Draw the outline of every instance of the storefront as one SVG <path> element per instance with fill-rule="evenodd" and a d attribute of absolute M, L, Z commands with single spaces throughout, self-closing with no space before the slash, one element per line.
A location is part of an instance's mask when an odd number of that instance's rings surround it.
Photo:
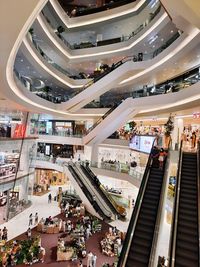
<path fill-rule="evenodd" d="M 74 150 L 73 145 L 66 145 L 58 144 L 42 143 L 38 143 L 37 153 L 39 157 L 42 153 L 42 155 L 49 156 L 51 155 L 56 158 L 58 157 L 65 158 L 69 158 L 73 157 L 74 153 Z"/>
<path fill-rule="evenodd" d="M 45 169 L 35 169 L 35 180 L 33 189 L 33 193 L 36 195 L 42 195 L 48 192 L 50 186 L 54 186 L 52 185 L 59 186 L 66 184 L 67 178 L 64 173 L 53 170 Z"/>
<path fill-rule="evenodd" d="M 39 121 L 35 119 L 31 119 L 30 124 L 30 134 L 41 134 L 56 135 L 65 136 L 69 135 L 73 135 L 75 131 L 75 122 L 73 121 L 54 121 L 56 120 Z"/>

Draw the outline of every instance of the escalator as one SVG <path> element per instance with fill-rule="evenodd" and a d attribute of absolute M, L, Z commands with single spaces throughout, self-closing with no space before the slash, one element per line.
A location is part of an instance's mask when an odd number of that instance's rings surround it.
<path fill-rule="evenodd" d="M 91 170 L 88 166 L 84 166 L 82 163 L 80 166 L 85 175 L 87 176 L 90 182 L 98 191 L 104 201 L 110 208 L 117 218 L 125 218 L 126 216 L 126 209 L 123 207 L 118 205 L 114 200 L 108 193 L 97 177 Z"/>
<path fill-rule="evenodd" d="M 69 164 L 68 167 L 69 170 L 75 179 L 81 189 L 92 205 L 95 210 L 103 219 L 107 220 L 107 221 L 112 219 L 112 212 L 108 209 L 103 201 L 98 195 L 92 187 L 90 183 L 85 179 L 84 175 L 81 174 L 78 168 L 75 164 Z"/>
<path fill-rule="evenodd" d="M 78 175 L 71 164 L 70 166 L 69 164 L 68 168 L 70 172 L 75 179 L 81 189 L 93 207 L 98 214 L 104 219 L 108 219 L 104 214 L 100 207 L 99 206 L 96 202 L 97 201 L 94 201 L 93 197 L 87 188 L 81 180 Z"/>
<path fill-rule="evenodd" d="M 81 178 L 83 182 L 87 187 L 90 193 L 101 208 L 101 209 L 107 218 L 109 218 L 113 220 L 115 219 L 115 215 L 112 210 L 109 206 L 104 200 L 99 192 L 91 183 L 88 179 L 88 178 L 82 170 L 80 165 L 81 164 L 77 163 L 73 165 L 76 172 Z"/>
<path fill-rule="evenodd" d="M 175 204 L 172 228 L 171 236 L 170 259 L 169 267 L 200 267 L 199 248 L 199 220 L 198 215 L 199 206 L 198 208 L 199 184 L 199 161 L 197 153 L 181 152 L 181 159 L 179 165 L 179 172 L 177 180 L 177 185 L 175 197 Z"/>
<path fill-rule="evenodd" d="M 115 105 L 111 108 L 101 117 L 87 130 L 87 135 L 89 133 L 98 125 L 113 111 L 117 106 L 118 105 Z"/>
<path fill-rule="evenodd" d="M 165 171 L 165 163 L 162 171 L 156 165 L 152 164 L 152 160 L 150 155 L 148 161 L 145 171 L 136 202 L 124 243 L 120 258 L 118 263 L 118 267 L 126 266 L 127 267 L 149 267 L 152 255 L 152 249 L 155 245 L 154 244 L 154 240 L 157 233 L 157 220 L 160 216 L 160 212 L 159 210 L 162 205 L 162 198 L 165 187 L 165 183 L 163 183 Z"/>

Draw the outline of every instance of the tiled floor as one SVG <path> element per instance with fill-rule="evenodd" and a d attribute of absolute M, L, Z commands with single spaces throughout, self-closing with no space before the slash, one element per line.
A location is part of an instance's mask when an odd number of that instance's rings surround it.
<path fill-rule="evenodd" d="M 10 240 L 26 231 L 28 227 L 29 216 L 31 212 L 34 215 L 37 211 L 40 219 L 43 217 L 48 217 L 51 215 L 52 217 L 58 215 L 60 212 L 60 208 L 58 207 L 58 203 L 54 201 L 53 200 L 51 204 L 48 204 L 48 194 L 41 196 L 33 196 L 31 197 L 32 203 L 31 207 L 14 217 L 14 218 L 3 224 L 1 224 L 1 229 L 5 226 L 7 227 L 8 231 L 8 239 Z M 58 191 L 58 188 L 59 187 L 55 186 L 51 188 L 52 197 L 56 195 Z M 66 186 L 62 188 L 64 189 L 69 187 L 67 186 Z"/>
<path fill-rule="evenodd" d="M 17 236 L 18 236 L 26 231 L 28 227 L 28 218 L 31 213 L 35 214 L 37 211 L 39 215 L 39 219 L 42 217 L 55 216 L 60 213 L 60 208 L 58 207 L 58 203 L 54 201 L 50 204 L 48 204 L 48 194 L 41 196 L 31 196 L 32 203 L 33 203 L 31 207 L 27 209 L 15 217 L 8 222 L 1 225 L 0 228 L 2 229 L 5 225 L 8 229 L 8 240 L 12 239 Z M 168 238 L 170 229 L 170 225 L 167 219 L 169 215 L 166 210 L 162 227 L 162 233 L 161 237 L 160 244 L 159 254 L 163 256 L 167 256 L 166 254 L 168 243 Z M 132 198 L 136 199 L 138 191 L 139 189 L 127 183 L 122 182 L 116 184 L 116 181 L 112 181 L 113 179 L 109 180 L 106 177 L 108 186 L 114 183 L 115 187 L 122 188 L 124 196 L 129 197 L 127 196 L 131 196 L 131 200 Z M 120 230 L 126 232 L 128 227 L 129 221 L 133 210 L 132 206 L 130 209 L 127 209 L 127 220 L 125 221 L 117 220 L 111 223 L 112 226 L 116 226 Z M 58 190 L 58 186 L 51 186 L 51 193 L 53 197 L 57 194 Z M 63 190 L 69 189 L 71 187 L 69 183 L 67 186 L 63 186 Z"/>

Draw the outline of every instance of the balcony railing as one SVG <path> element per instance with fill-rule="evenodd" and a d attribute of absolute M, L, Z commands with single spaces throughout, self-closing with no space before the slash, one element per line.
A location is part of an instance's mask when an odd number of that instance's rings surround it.
<path fill-rule="evenodd" d="M 63 30 L 58 30 L 55 32 L 58 37 L 63 41 L 66 46 L 72 50 L 78 49 L 82 49 L 96 47 L 113 44 L 123 42 L 125 42 L 136 36 L 136 35 L 149 25 L 150 22 L 158 15 L 161 10 L 161 5 L 159 4 L 156 10 L 152 13 L 150 12 L 148 15 L 141 24 L 128 35 L 124 35 L 109 39 L 107 39 L 95 42 L 86 41 L 81 43 L 76 43 L 70 44 L 66 39 L 62 33 L 68 30 L 63 27 L 58 25 L 57 29 L 61 29 Z M 43 10 L 42 13 L 46 20 L 53 30 L 54 30 L 54 27 L 47 15 L 45 14 L 45 10 Z"/>

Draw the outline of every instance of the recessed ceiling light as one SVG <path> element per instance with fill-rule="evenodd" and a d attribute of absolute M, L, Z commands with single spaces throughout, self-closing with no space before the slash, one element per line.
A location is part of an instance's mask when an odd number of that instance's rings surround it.
<path fill-rule="evenodd" d="M 30 69 L 30 66 L 27 66 L 27 69 Z"/>
<path fill-rule="evenodd" d="M 22 62 L 23 62 L 23 59 L 19 60 Z"/>
<path fill-rule="evenodd" d="M 153 48 L 155 48 L 155 45 L 153 45 Z"/>
<path fill-rule="evenodd" d="M 173 33 L 175 31 L 171 30 L 170 33 Z"/>
<path fill-rule="evenodd" d="M 162 43 L 164 40 L 164 38 L 161 38 Z"/>

